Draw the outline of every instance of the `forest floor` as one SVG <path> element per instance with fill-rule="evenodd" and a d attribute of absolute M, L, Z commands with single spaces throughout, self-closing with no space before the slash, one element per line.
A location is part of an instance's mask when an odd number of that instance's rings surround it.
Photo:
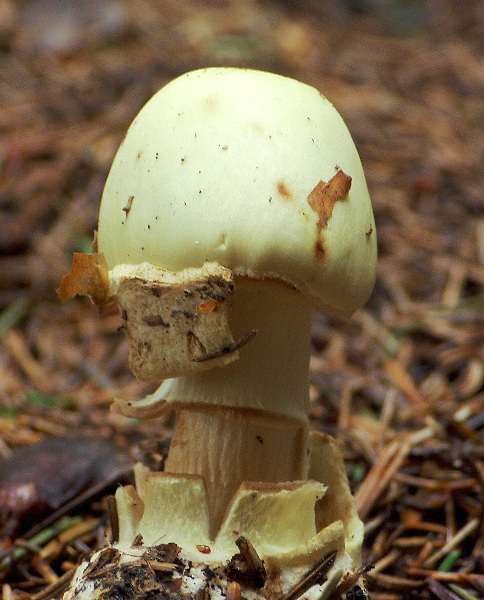
<path fill-rule="evenodd" d="M 155 387 L 135 380 L 127 366 L 127 347 L 116 311 L 99 313 L 86 298 L 61 304 L 54 291 L 70 268 L 73 251 L 90 251 L 101 193 L 114 153 L 135 114 L 157 89 L 183 71 L 210 65 L 231 65 L 265 69 L 298 78 L 320 89 L 338 107 L 354 137 L 364 165 L 376 217 L 379 255 L 377 282 L 369 302 L 349 320 L 317 313 L 314 323 L 311 369 L 311 418 L 314 428 L 334 434 L 342 447 L 357 505 L 366 526 L 364 557 L 372 600 L 427 598 L 471 600 L 484 597 L 484 336 L 483 65 L 484 13 L 480 1 L 418 0 L 275 1 L 75 0 L 0 0 L 0 579 L 3 600 L 59 598 L 80 558 L 102 544 L 109 530 L 105 507 L 118 482 L 130 481 L 132 460 L 143 460 L 153 468 L 161 467 L 170 435 L 171 419 L 135 423 L 108 410 L 113 396 L 140 397 Z"/>

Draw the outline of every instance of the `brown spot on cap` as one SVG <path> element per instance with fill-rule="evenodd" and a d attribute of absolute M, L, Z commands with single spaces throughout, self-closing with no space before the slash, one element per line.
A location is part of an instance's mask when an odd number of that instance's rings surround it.
<path fill-rule="evenodd" d="M 332 215 L 334 206 L 338 201 L 347 199 L 351 186 L 352 178 L 339 169 L 335 175 L 326 183 L 324 181 L 320 181 L 311 192 L 308 197 L 308 203 L 318 214 L 318 232 L 326 227 Z"/>
<path fill-rule="evenodd" d="M 258 123 L 250 123 L 249 126 L 252 130 L 259 134 L 265 133 L 264 132 L 264 128 Z"/>
<path fill-rule="evenodd" d="M 282 181 L 277 182 L 277 188 L 278 192 L 283 198 L 287 200 L 292 200 L 293 196 L 292 192 L 288 189 L 287 185 Z"/>

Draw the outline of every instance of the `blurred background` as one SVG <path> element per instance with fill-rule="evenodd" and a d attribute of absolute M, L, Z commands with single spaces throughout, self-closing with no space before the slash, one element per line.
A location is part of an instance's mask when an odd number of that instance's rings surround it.
<path fill-rule="evenodd" d="M 484 365 L 484 245 L 483 154 L 484 4 L 476 0 L 273 0 L 135 0 L 0 0 L 0 536 L 0 573 L 5 597 L 33 598 L 61 578 L 82 555 L 102 541 L 104 500 L 118 468 L 137 458 L 159 468 L 167 448 L 171 419 L 137 424 L 108 412 L 112 396 L 136 397 L 152 390 L 154 385 L 135 381 L 127 366 L 127 349 L 116 312 L 99 314 L 85 298 L 62 304 L 54 294 L 76 251 L 90 252 L 102 188 L 115 152 L 131 120 L 154 92 L 176 75 L 202 66 L 225 65 L 257 68 L 295 77 L 318 88 L 336 105 L 351 131 L 363 161 L 376 216 L 379 253 L 378 281 L 369 303 L 351 319 L 315 314 L 311 371 L 312 425 L 336 435 L 342 446 L 361 516 L 367 523 L 366 561 L 372 598 L 386 600 L 409 597 L 454 599 L 483 597 Z M 42 515 L 52 514 L 89 486 L 102 485 L 75 509 L 81 524 L 97 518 L 97 526 L 79 536 L 39 570 L 33 550 L 12 560 L 14 543 L 34 523 L 42 480 L 71 469 L 80 486 L 64 481 L 41 495 Z M 52 437 L 66 441 L 82 436 L 82 448 L 71 456 L 45 445 Z M 32 450 L 19 462 L 44 465 L 15 483 L 17 451 Z M 18 485 L 33 481 L 36 501 L 19 508 Z M 115 449 L 125 454 L 101 473 L 92 467 Z M 89 446 L 100 439 L 114 446 Z"/>

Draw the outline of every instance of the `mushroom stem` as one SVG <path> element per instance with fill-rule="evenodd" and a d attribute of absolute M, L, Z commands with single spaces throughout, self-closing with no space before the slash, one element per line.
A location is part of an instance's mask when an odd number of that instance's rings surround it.
<path fill-rule="evenodd" d="M 166 400 L 173 403 L 178 412 L 170 450 L 165 467 L 166 472 L 196 474 L 203 477 L 207 492 L 212 535 L 216 534 L 232 496 L 243 481 L 259 481 L 278 482 L 306 479 L 308 468 L 308 377 L 310 350 L 311 306 L 296 290 L 277 282 L 242 279 L 236 280 L 231 327 L 236 340 L 255 327 L 258 335 L 241 350 L 240 359 L 223 368 L 165 381 L 160 390 Z"/>
<path fill-rule="evenodd" d="M 306 479 L 307 428 L 302 422 L 255 411 L 219 407 L 209 410 L 178 410 L 176 416 L 176 423 L 169 455 L 165 464 L 165 472 L 196 474 L 203 476 L 209 513 L 210 535 L 214 540 L 223 521 L 227 507 L 242 482 L 283 482 Z"/>

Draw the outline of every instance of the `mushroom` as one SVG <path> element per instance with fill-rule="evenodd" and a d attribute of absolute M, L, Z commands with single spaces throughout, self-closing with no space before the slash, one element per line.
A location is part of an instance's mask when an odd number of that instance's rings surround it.
<path fill-rule="evenodd" d="M 343 572 L 355 571 L 360 560 L 362 529 L 349 491 L 340 454 L 331 438 L 310 432 L 308 381 L 312 311 L 317 308 L 349 316 L 367 300 L 374 283 L 376 263 L 376 235 L 371 203 L 358 153 L 340 114 L 318 90 L 292 79 L 270 73 L 234 68 L 209 68 L 186 73 L 163 87 L 143 108 L 130 127 L 113 162 L 102 197 L 97 242 L 104 266 L 96 259 L 95 294 L 83 287 L 81 292 L 99 296 L 99 280 L 110 282 L 106 295 L 116 299 L 130 347 L 130 366 L 137 377 L 148 380 L 165 379 L 156 392 L 142 400 L 116 399 L 114 409 L 130 417 L 151 418 L 173 408 L 177 417 L 164 473 L 151 473 L 139 465 L 136 470 L 136 486 L 118 489 L 117 502 L 120 521 L 120 543 L 129 546 L 141 534 L 143 550 L 136 550 L 137 559 L 160 541 L 176 543 L 187 561 L 223 566 L 239 547 L 245 565 L 251 543 L 256 556 L 272 567 L 264 580 L 263 597 L 273 597 L 275 576 L 279 592 L 287 592 L 298 578 L 335 551 L 332 588 Z M 60 286 L 61 298 L 81 291 L 65 282 Z M 320 595 L 323 577 L 316 581 Z"/>

